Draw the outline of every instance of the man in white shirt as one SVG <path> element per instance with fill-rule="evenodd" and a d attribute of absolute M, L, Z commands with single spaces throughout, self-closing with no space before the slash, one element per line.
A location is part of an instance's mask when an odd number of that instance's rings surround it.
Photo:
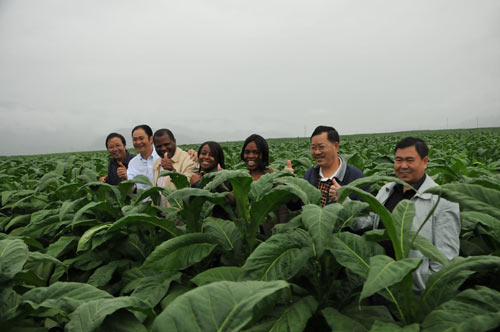
<path fill-rule="evenodd" d="M 155 150 L 153 148 L 153 133 L 151 128 L 147 125 L 137 125 L 132 131 L 133 146 L 138 153 L 139 154 L 130 160 L 127 171 L 127 179 L 132 179 L 138 175 L 146 175 L 153 184 L 153 164 L 159 157 Z M 134 189 L 148 189 L 150 186 L 142 184 L 136 184 Z"/>

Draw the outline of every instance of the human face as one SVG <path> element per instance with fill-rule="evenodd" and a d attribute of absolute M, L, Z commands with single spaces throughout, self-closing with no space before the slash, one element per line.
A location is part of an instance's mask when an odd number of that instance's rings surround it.
<path fill-rule="evenodd" d="M 249 171 L 253 171 L 257 170 L 261 168 L 262 161 L 262 157 L 260 152 L 255 142 L 253 141 L 249 143 L 248 143 L 244 149 L 243 155 L 243 159 Z"/>
<path fill-rule="evenodd" d="M 172 158 L 174 156 L 176 148 L 176 140 L 172 140 L 169 136 L 168 134 L 164 134 L 164 135 L 159 137 L 155 137 L 154 142 L 156 151 L 160 157 L 165 158 L 164 154 L 166 153 L 168 157 L 168 158 Z"/>
<path fill-rule="evenodd" d="M 116 159 L 117 160 L 125 160 L 126 156 L 126 150 L 120 138 L 116 137 L 113 137 L 107 141 L 107 147 L 108 151 L 112 158 Z"/>
<path fill-rule="evenodd" d="M 148 154 L 153 151 L 152 150 L 152 137 L 148 137 L 147 133 L 141 128 L 137 128 L 132 134 L 133 141 L 133 145 L 136 151 L 142 155 L 144 155 Z"/>
<path fill-rule="evenodd" d="M 205 171 L 209 171 L 217 166 L 217 162 L 211 151 L 209 146 L 206 143 L 201 149 L 198 157 L 201 169 L 201 170 Z"/>
<path fill-rule="evenodd" d="M 394 166 L 395 173 L 398 178 L 410 184 L 414 184 L 424 176 L 427 167 L 428 161 L 428 157 L 421 158 L 417 151 L 415 146 L 411 146 L 405 148 L 397 149 L 395 153 L 395 157 Z"/>
<path fill-rule="evenodd" d="M 311 152 L 312 156 L 320 167 L 325 168 L 332 167 L 338 159 L 338 152 L 339 144 L 338 142 L 332 143 L 328 140 L 327 132 L 323 132 L 323 133 L 313 136 L 311 140 Z"/>

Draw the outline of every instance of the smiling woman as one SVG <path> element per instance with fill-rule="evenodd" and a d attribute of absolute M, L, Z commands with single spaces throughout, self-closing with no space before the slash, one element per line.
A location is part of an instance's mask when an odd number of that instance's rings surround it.
<path fill-rule="evenodd" d="M 119 183 L 123 180 L 127 178 L 127 169 L 129 162 L 135 155 L 129 153 L 126 149 L 126 141 L 124 137 L 120 134 L 116 133 L 112 133 L 107 136 L 106 141 L 106 147 L 109 153 L 112 158 L 109 163 L 108 168 L 108 173 L 104 176 L 98 179 L 99 181 L 108 183 L 113 185 L 117 185 Z"/>

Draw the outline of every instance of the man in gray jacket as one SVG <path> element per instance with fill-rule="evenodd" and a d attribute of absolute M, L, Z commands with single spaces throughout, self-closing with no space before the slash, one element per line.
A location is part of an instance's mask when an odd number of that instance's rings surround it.
<path fill-rule="evenodd" d="M 428 162 L 428 148 L 425 142 L 420 138 L 407 137 L 397 143 L 394 153 L 394 165 L 395 175 L 415 188 L 418 192 L 412 189 L 393 182 L 384 185 L 379 191 L 376 198 L 391 212 L 402 199 L 411 200 L 415 205 L 416 214 L 413 221 L 412 230 L 417 232 L 438 200 L 438 196 L 422 193 L 427 189 L 438 185 L 425 172 Z M 459 212 L 459 205 L 441 198 L 433 214 L 420 231 L 420 235 L 430 240 L 446 258 L 451 259 L 459 255 L 459 238 L 461 226 Z M 432 273 L 440 270 L 441 264 L 430 260 L 417 251 L 411 250 L 409 256 L 422 258 L 423 262 L 414 273 L 414 288 L 418 291 L 424 290 L 427 279 Z M 384 228 L 377 215 L 371 213 L 368 218 L 360 220 L 354 228 Z M 388 255 L 394 256 L 392 244 L 383 244 Z"/>

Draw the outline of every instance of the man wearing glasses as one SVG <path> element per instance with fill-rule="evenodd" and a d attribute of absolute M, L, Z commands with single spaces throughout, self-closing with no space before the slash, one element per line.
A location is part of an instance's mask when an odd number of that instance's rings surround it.
<path fill-rule="evenodd" d="M 337 201 L 337 192 L 340 187 L 365 176 L 358 168 L 348 164 L 338 155 L 339 145 L 339 134 L 333 127 L 325 126 L 318 126 L 311 135 L 311 154 L 317 165 L 312 167 L 305 172 L 304 179 L 321 191 L 321 205 L 324 206 Z M 351 194 L 350 199 L 359 199 L 355 194 Z M 364 188 L 364 190 L 369 192 L 369 187 Z"/>

